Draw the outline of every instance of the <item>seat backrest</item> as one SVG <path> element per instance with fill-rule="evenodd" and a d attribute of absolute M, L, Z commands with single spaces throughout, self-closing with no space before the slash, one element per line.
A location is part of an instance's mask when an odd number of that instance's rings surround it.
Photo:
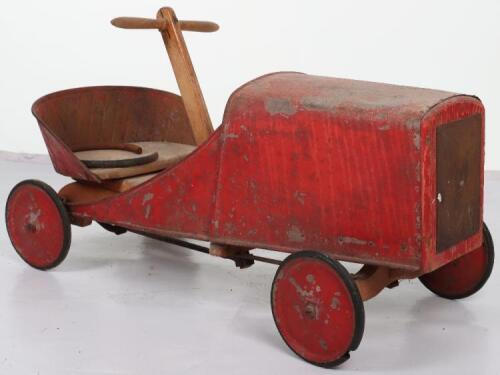
<path fill-rule="evenodd" d="M 100 87 L 88 87 L 73 89 L 52 93 L 37 100 L 32 107 L 33 114 L 37 118 L 54 166 L 59 173 L 78 179 L 99 181 L 73 154 L 72 150 L 79 148 L 90 148 L 104 145 L 146 141 L 159 142 L 173 142 L 191 145 L 196 145 L 182 100 L 178 95 L 154 89 L 118 86 L 104 86 Z"/>

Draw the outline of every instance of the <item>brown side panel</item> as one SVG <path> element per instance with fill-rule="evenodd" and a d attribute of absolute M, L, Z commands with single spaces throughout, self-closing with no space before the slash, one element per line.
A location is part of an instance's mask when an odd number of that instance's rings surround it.
<path fill-rule="evenodd" d="M 438 253 L 468 238 L 477 232 L 480 227 L 481 151 L 481 116 L 480 114 L 439 126 L 437 130 L 437 158 L 436 162 L 437 188 L 436 210 L 437 214 L 437 240 L 436 247 Z"/>

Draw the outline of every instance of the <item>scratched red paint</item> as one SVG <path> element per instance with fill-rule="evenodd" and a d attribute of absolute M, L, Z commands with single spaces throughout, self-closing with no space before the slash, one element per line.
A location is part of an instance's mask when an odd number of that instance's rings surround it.
<path fill-rule="evenodd" d="M 158 234 L 202 239 L 214 242 L 290 252 L 306 249 L 326 252 L 339 259 L 428 271 L 480 246 L 480 233 L 447 251 L 435 255 L 435 126 L 484 110 L 478 99 L 446 92 L 366 82 L 312 76 L 296 73 L 278 73 L 262 77 L 243 86 L 232 95 L 226 108 L 223 123 L 207 142 L 174 168 L 163 172 L 154 179 L 130 191 L 95 204 L 70 207 L 73 214 Z"/>
<path fill-rule="evenodd" d="M 68 235 L 65 230 L 60 214 L 51 197 L 39 186 L 32 184 L 19 184 L 10 195 L 6 208 L 6 222 L 9 236 L 13 245 L 22 257 L 33 266 L 40 268 L 44 268 L 56 262 L 60 256 Z"/>
<path fill-rule="evenodd" d="M 275 279 L 271 295 L 273 312 L 276 324 L 285 341 L 294 351 L 308 360 L 318 363 L 326 363 L 337 360 L 351 350 L 355 350 L 358 343 L 353 344 L 356 338 L 356 321 L 357 316 L 351 294 L 342 279 L 325 263 L 315 259 L 299 258 L 287 263 L 281 268 Z"/>
<path fill-rule="evenodd" d="M 423 238 L 421 269 L 425 272 L 429 272 L 481 246 L 482 242 L 482 234 L 484 167 L 484 142 L 485 138 L 484 107 L 478 98 L 462 95 L 451 99 L 436 106 L 425 115 L 422 126 L 422 139 L 426 140 L 422 152 L 423 165 L 429 166 L 423 170 L 423 181 L 422 208 Z M 449 122 L 468 117 L 478 113 L 482 115 L 481 163 L 480 168 L 481 173 L 480 194 L 480 209 L 481 227 L 477 234 L 445 251 L 438 254 L 435 250 L 436 236 L 436 211 L 435 207 L 436 187 L 436 138 L 436 126 L 445 126 Z"/>
<path fill-rule="evenodd" d="M 211 138 L 177 166 L 160 174 L 147 182 L 125 193 L 104 200 L 98 203 L 72 206 L 71 210 L 73 214 L 87 216 L 99 221 L 113 223 L 127 228 L 145 230 L 151 233 L 173 235 L 208 240 L 216 188 L 217 168 L 219 156 L 220 132 L 216 132 Z"/>

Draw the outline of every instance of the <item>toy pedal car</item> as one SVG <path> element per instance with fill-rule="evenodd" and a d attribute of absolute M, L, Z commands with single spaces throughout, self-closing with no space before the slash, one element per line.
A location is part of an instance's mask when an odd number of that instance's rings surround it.
<path fill-rule="evenodd" d="M 479 98 L 441 91 L 285 72 L 269 74 L 244 84 L 230 96 L 221 126 L 214 132 L 181 31 L 216 31 L 216 23 L 177 20 L 172 8 L 161 8 L 156 19 L 118 18 L 111 22 L 121 28 L 158 29 L 162 34 L 182 96 L 152 89 L 132 87 L 87 87 L 53 93 L 36 101 L 32 107 L 56 171 L 75 180 L 57 193 L 41 181 L 28 180 L 17 184 L 10 193 L 6 207 L 7 229 L 14 248 L 29 265 L 39 269 L 52 269 L 65 259 L 71 242 L 71 225 L 85 226 L 95 221 L 116 234 L 129 231 L 233 260 L 243 269 L 257 260 L 280 264 L 272 285 L 271 304 L 275 323 L 286 344 L 300 357 L 316 365 L 330 367 L 344 362 L 360 343 L 364 329 L 364 302 L 402 279 L 419 278 L 427 288 L 443 298 L 464 298 L 478 291 L 488 279 L 494 263 L 493 241 L 483 220 L 484 109 Z M 251 254 L 254 247 L 291 253 L 283 262 Z M 358 273 L 350 276 L 339 260 L 364 264 Z M 185 238 L 210 242 L 209 249 L 189 242 Z"/>

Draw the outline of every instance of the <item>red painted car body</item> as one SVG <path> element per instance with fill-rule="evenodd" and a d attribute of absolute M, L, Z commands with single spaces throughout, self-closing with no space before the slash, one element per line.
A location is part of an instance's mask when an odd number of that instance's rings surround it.
<path fill-rule="evenodd" d="M 480 246 L 482 242 L 482 191 L 484 154 L 480 155 L 480 199 L 481 203 L 479 231 L 439 253 L 436 248 L 436 129 L 448 123 L 475 115 L 481 118 L 481 151 L 484 144 L 484 109 L 478 98 L 446 92 L 375 83 L 313 76 L 297 73 L 276 73 L 255 79 L 240 88 L 229 99 L 222 124 L 211 138 L 179 164 L 141 185 L 121 194 L 92 203 L 71 205 L 71 214 L 76 217 L 87 218 L 153 234 L 206 240 L 210 242 L 291 252 L 307 249 L 325 252 L 337 259 L 428 272 Z M 48 146 L 52 150 L 55 146 L 49 139 Z"/>

